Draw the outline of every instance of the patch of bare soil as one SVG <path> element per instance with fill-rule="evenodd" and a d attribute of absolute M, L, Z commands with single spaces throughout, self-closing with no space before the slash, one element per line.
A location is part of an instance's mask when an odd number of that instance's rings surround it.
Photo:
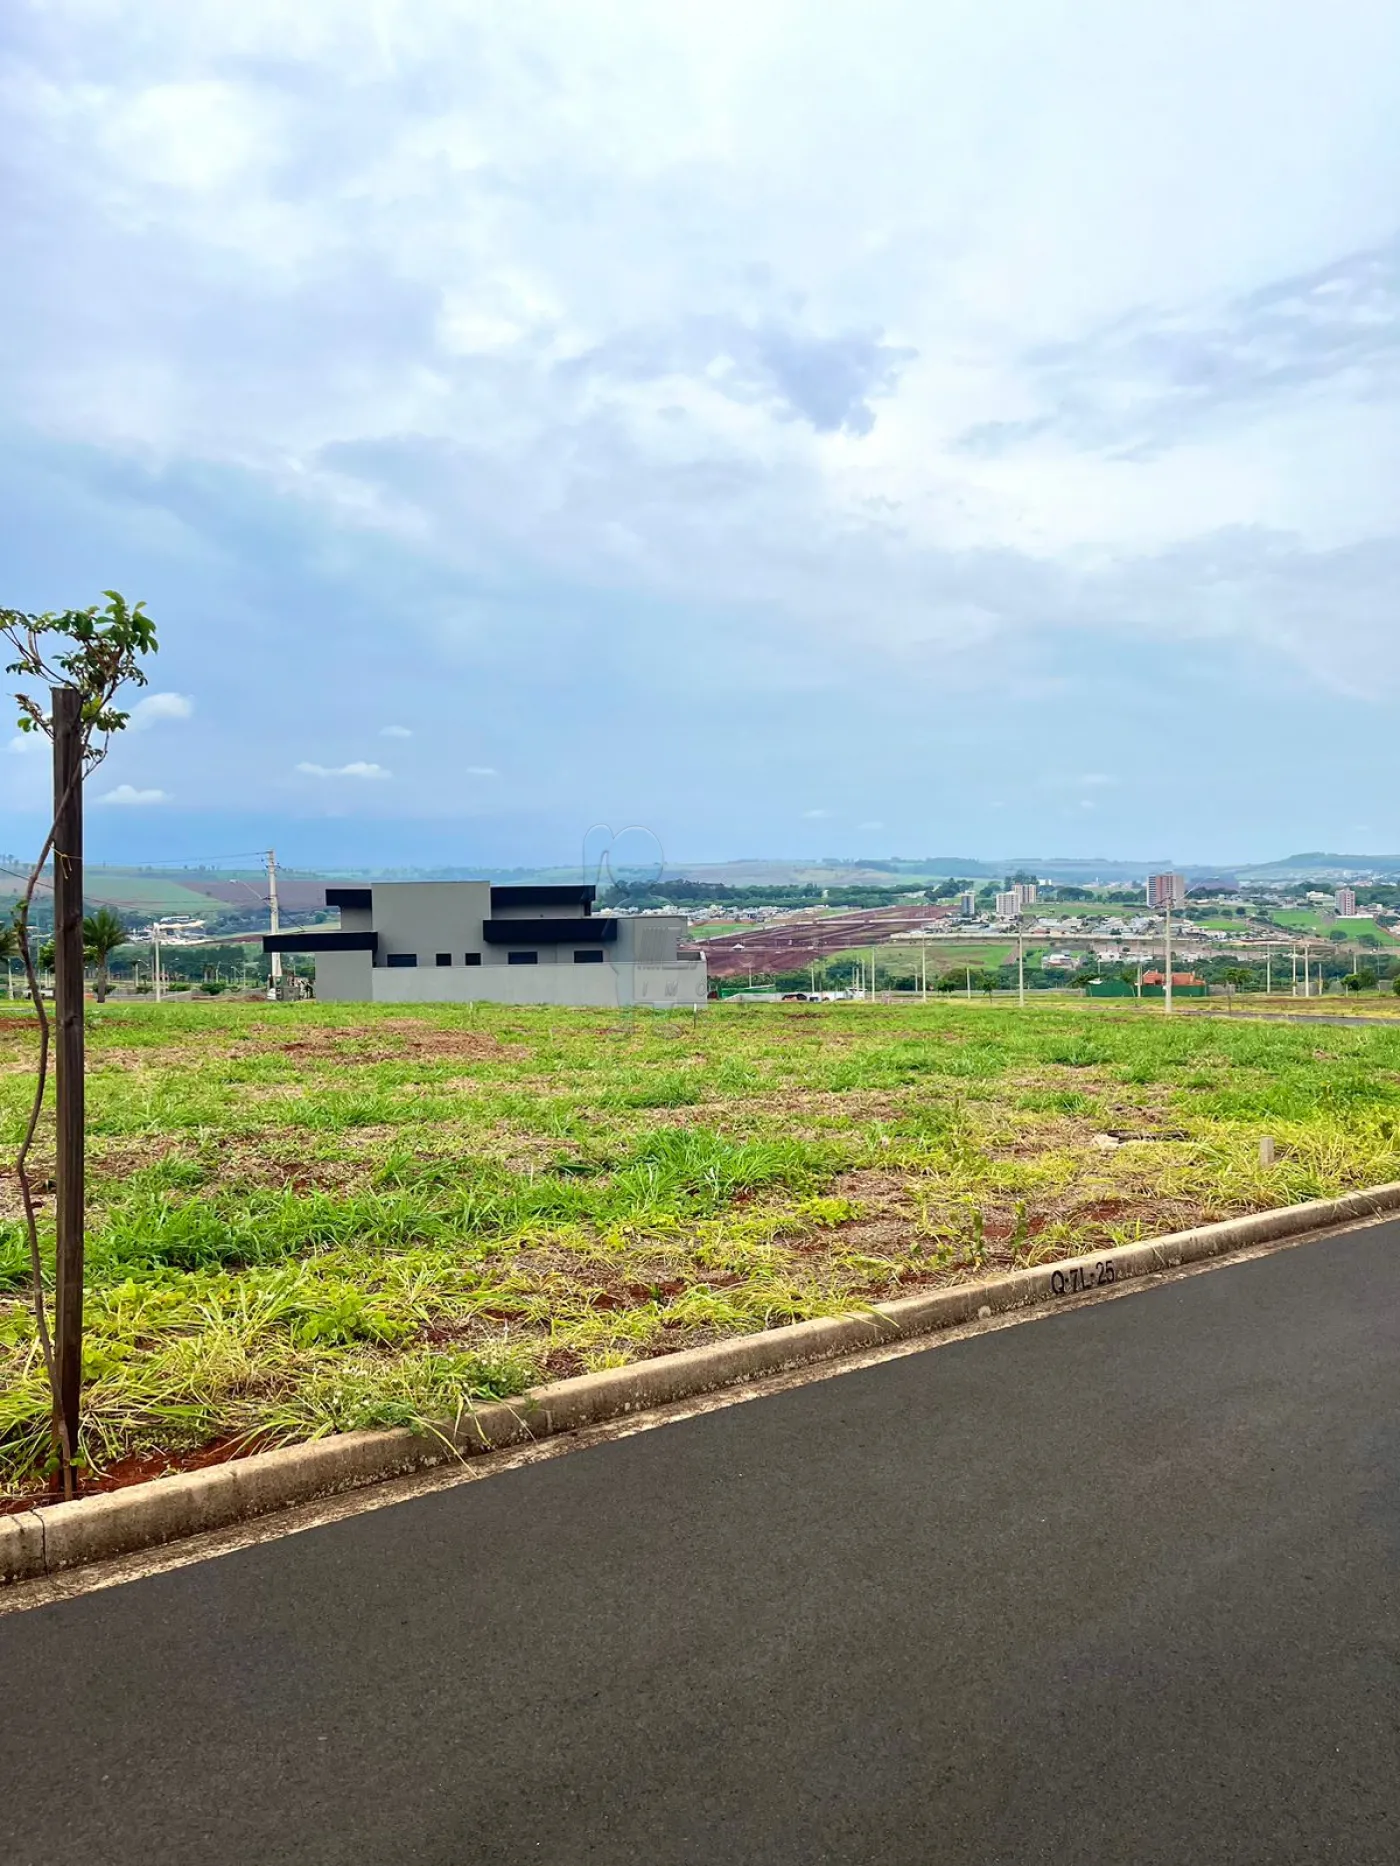
<path fill-rule="evenodd" d="M 896 1120 L 908 1112 L 908 1100 L 886 1091 L 827 1091 L 788 1089 L 762 1094 L 699 1102 L 676 1107 L 640 1108 L 634 1111 L 656 1125 L 691 1125 L 698 1121 L 717 1128 L 751 1125 L 750 1115 L 784 1115 L 796 1119 L 839 1118 L 844 1122 Z M 798 1138 L 815 1138 L 818 1129 L 795 1127 L 790 1131 Z"/>
<path fill-rule="evenodd" d="M 396 1019 L 392 1023 L 361 1027 L 304 1027 L 294 1036 L 269 1035 L 225 1053 L 241 1056 L 274 1053 L 300 1059 L 316 1059 L 361 1065 L 404 1060 L 438 1061 L 448 1059 L 482 1062 L 521 1061 L 531 1054 L 525 1045 L 505 1043 L 489 1033 L 440 1027 L 418 1019 Z"/>

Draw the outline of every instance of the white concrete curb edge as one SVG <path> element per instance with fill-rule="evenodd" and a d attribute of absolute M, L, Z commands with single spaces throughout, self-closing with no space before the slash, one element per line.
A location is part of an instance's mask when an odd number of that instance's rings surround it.
<path fill-rule="evenodd" d="M 481 1405 L 435 1435 L 401 1431 L 347 1433 L 58 1505 L 0 1516 L 0 1584 L 30 1579 L 217 1529 L 288 1507 L 425 1469 L 454 1457 L 515 1446 L 902 1338 L 911 1338 L 1238 1250 L 1400 1210 L 1400 1182 L 1339 1197 L 1278 1209 L 883 1303 L 856 1313 L 799 1323 L 536 1388 L 515 1400 Z"/>

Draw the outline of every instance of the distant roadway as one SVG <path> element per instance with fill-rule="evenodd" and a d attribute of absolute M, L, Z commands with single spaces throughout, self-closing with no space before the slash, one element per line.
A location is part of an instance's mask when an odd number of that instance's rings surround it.
<path fill-rule="evenodd" d="M 870 1861 L 882 1866 L 1266 1866 L 1400 1861 L 1400 1227 L 1387 1223 L 899 1358 L 103 1591 L 0 1618 L 0 1815 L 7 1866 L 322 1866 L 426 1862 L 434 1866 L 803 1866 Z"/>

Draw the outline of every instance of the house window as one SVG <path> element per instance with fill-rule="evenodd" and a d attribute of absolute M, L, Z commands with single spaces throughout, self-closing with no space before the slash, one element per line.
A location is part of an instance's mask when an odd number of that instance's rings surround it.
<path fill-rule="evenodd" d="M 468 952 L 464 954 L 463 963 L 468 966 L 478 966 L 482 963 L 481 954 L 478 952 Z"/>
<path fill-rule="evenodd" d="M 450 953 L 440 952 L 436 956 L 436 963 L 438 967 L 450 966 L 452 963 L 452 956 Z"/>
<path fill-rule="evenodd" d="M 508 952 L 508 963 L 512 965 L 530 965 L 538 963 L 538 953 L 534 951 L 525 951 L 516 950 Z"/>
<path fill-rule="evenodd" d="M 386 964 L 392 968 L 416 967 L 418 962 L 417 953 L 389 953 L 386 957 Z"/>
<path fill-rule="evenodd" d="M 604 958 L 601 949 L 592 948 L 574 951 L 574 962 L 583 964 L 592 963 L 602 963 Z"/>

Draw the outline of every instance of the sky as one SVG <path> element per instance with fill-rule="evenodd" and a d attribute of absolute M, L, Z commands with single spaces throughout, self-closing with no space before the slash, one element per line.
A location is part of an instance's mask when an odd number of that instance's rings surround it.
<path fill-rule="evenodd" d="M 1400 850 L 1396 717 L 1400 664 L 1400 9 L 1390 0 L 823 0 L 238 0 L 11 0 L 0 15 L 0 604 L 34 611 L 88 605 L 110 587 L 146 601 L 161 638 L 146 697 L 87 790 L 90 855 L 117 861 L 219 860 L 275 843 L 284 861 L 352 866 L 570 863 L 596 823 L 620 832 L 618 860 L 660 844 L 669 860 L 1015 852 L 1229 863 L 1307 849 Z M 20 853 L 43 834 L 44 750 L 22 742 L 0 751 L 0 843 Z"/>

